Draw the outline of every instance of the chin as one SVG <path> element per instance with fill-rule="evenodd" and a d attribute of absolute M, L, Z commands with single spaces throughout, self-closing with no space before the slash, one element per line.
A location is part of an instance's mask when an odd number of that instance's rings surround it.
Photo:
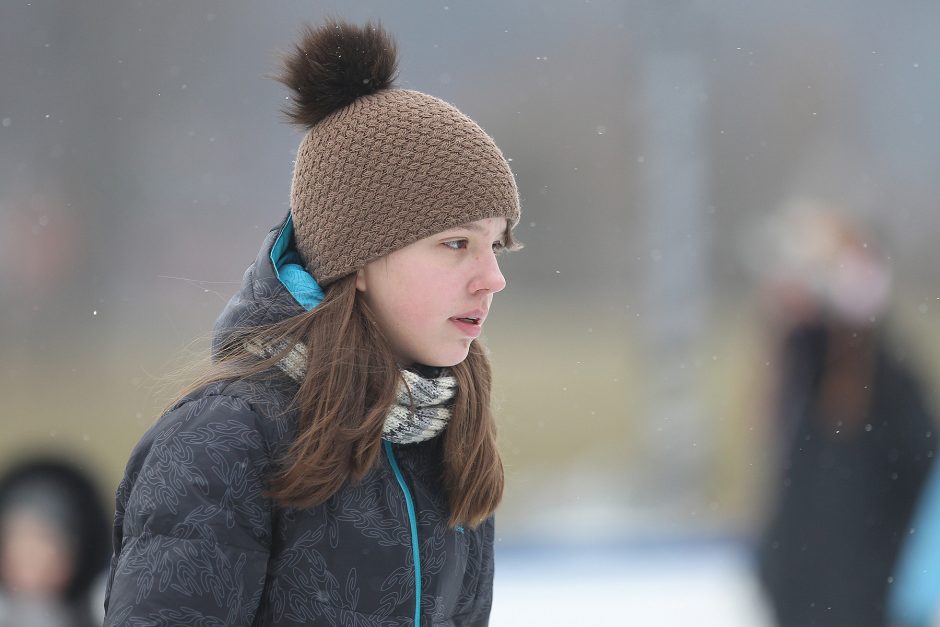
<path fill-rule="evenodd" d="M 466 359 L 469 352 L 469 346 L 467 349 L 462 351 L 448 354 L 439 354 L 430 356 L 428 361 L 422 361 L 421 363 L 429 366 L 447 368 L 452 367 L 462 362 Z"/>
<path fill-rule="evenodd" d="M 444 359 L 440 359 L 432 360 L 428 363 L 422 362 L 429 366 L 443 368 L 448 368 L 452 367 L 461 363 L 466 359 L 466 355 L 458 358 Z"/>

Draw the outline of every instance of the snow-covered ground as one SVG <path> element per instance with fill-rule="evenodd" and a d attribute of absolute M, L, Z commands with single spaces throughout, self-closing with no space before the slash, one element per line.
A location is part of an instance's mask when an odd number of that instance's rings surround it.
<path fill-rule="evenodd" d="M 498 546 L 491 627 L 506 627 L 523 625 L 581 627 L 607 626 L 670 627 L 771 627 L 771 622 L 743 550 L 732 542 L 712 542 L 681 541 L 631 545 L 551 548 Z"/>

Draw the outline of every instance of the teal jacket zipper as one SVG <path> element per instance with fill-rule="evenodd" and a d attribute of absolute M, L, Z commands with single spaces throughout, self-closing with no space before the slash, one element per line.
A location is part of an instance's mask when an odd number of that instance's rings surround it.
<path fill-rule="evenodd" d="M 415 580 L 415 610 L 414 627 L 420 627 L 421 599 L 421 569 L 415 508 L 412 496 L 399 467 L 393 451 L 391 442 L 383 441 L 384 449 L 392 469 L 401 488 L 405 498 L 410 524 Z"/>

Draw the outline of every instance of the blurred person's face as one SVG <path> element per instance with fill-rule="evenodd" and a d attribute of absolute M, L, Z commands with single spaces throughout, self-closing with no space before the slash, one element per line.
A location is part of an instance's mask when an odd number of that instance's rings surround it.
<path fill-rule="evenodd" d="M 861 246 L 852 244 L 840 250 L 832 267 L 829 287 L 829 303 L 834 312 L 846 322 L 857 325 L 866 326 L 875 323 L 888 305 L 892 279 L 890 270 L 887 265 Z"/>
<path fill-rule="evenodd" d="M 502 247 L 507 223 L 505 218 L 489 218 L 480 220 L 430 236 L 369 263 L 357 273 L 356 286 L 378 320 L 379 325 L 389 340 L 397 359 L 405 366 L 417 363 L 429 366 L 450 367 L 466 359 L 471 344 L 480 334 L 494 294 L 505 288 L 506 282 L 499 268 L 496 256 Z"/>
<path fill-rule="evenodd" d="M 60 531 L 38 514 L 26 510 L 7 512 L 0 527 L 0 548 L 0 580 L 8 590 L 16 594 L 37 597 L 55 597 L 61 595 L 73 575 L 74 569 L 73 554 L 66 539 Z"/>

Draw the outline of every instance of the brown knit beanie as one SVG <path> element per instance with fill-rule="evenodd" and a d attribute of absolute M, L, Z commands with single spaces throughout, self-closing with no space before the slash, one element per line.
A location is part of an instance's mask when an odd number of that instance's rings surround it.
<path fill-rule="evenodd" d="M 491 138 L 475 123 L 450 104 L 421 92 L 391 88 L 396 66 L 395 44 L 387 33 L 372 23 L 360 28 L 336 21 L 317 28 L 308 27 L 294 53 L 286 58 L 284 71 L 278 78 L 294 91 L 292 107 L 287 113 L 293 121 L 309 129 L 300 146 L 292 177 L 291 206 L 297 248 L 307 269 L 322 287 L 364 266 L 368 262 L 438 232 L 484 218 L 505 217 L 513 228 L 520 218 L 518 192 L 508 163 Z"/>

